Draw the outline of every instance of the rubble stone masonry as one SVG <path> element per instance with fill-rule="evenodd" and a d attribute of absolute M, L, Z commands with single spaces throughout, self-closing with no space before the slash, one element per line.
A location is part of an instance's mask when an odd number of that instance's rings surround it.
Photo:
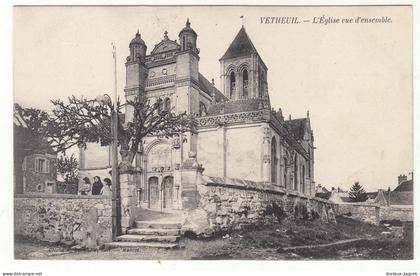
<path fill-rule="evenodd" d="M 58 242 L 70 245 L 80 245 L 78 246 L 94 249 L 104 243 L 112 241 L 112 205 L 110 196 L 87 196 L 56 194 L 38 194 L 36 195 L 15 195 L 14 204 L 15 209 L 14 218 L 15 234 L 50 242 Z"/>

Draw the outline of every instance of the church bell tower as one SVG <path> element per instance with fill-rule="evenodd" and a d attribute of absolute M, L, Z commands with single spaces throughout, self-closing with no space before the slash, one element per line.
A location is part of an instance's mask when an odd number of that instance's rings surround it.
<path fill-rule="evenodd" d="M 147 47 L 138 30 L 136 34 L 129 44 L 130 55 L 126 59 L 126 85 L 124 90 L 126 100 L 132 100 L 136 97 L 143 96 L 145 91 L 145 83 L 147 76 L 147 69 L 145 63 L 146 53 Z M 126 104 L 126 122 L 131 121 L 133 114 L 132 106 Z"/>

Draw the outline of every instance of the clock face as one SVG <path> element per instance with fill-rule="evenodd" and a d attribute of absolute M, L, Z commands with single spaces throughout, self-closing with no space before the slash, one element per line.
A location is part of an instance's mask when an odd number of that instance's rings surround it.
<path fill-rule="evenodd" d="M 156 73 L 153 71 L 151 71 L 150 74 L 151 77 L 154 77 Z"/>
<path fill-rule="evenodd" d="M 167 75 L 167 69 L 165 68 L 162 69 L 162 74 L 165 75 Z"/>

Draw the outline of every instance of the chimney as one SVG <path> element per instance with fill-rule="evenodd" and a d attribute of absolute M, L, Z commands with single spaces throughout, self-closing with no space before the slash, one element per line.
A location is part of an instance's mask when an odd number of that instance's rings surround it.
<path fill-rule="evenodd" d="M 398 184 L 399 186 L 402 182 L 407 181 L 407 177 L 404 173 L 404 175 L 399 175 L 398 178 Z"/>

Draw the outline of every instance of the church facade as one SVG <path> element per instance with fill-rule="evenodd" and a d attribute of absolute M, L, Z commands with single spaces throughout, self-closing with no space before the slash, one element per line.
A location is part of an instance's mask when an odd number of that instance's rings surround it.
<path fill-rule="evenodd" d="M 178 40 L 171 40 L 166 31 L 162 40 L 147 54 L 147 45 L 138 32 L 129 44 L 129 54 L 126 59 L 126 74 L 125 97 L 129 100 L 142 94 L 151 99 L 162 99 L 165 108 L 176 113 L 185 111 L 190 114 L 197 114 L 198 127 L 196 131 L 180 134 L 170 139 L 146 137 L 133 163 L 136 173 L 134 177 L 137 205 L 143 208 L 162 210 L 181 210 L 185 208 L 182 198 L 188 188 L 183 180 L 183 171 L 193 158 L 204 170 L 203 174 L 222 179 L 237 179 L 257 182 L 261 185 L 274 185 L 309 196 L 315 196 L 314 177 L 314 138 L 310 123 L 309 112 L 306 117 L 297 119 L 284 118 L 280 109 L 276 111 L 271 106 L 267 82 L 268 69 L 249 37 L 244 27 L 242 27 L 220 60 L 220 74 L 221 92 L 215 87 L 214 80 L 209 81 L 199 71 L 200 52 L 197 41 L 198 36 L 187 19 L 185 27 L 178 33 Z M 87 151 L 80 151 L 80 177 L 99 175 L 103 177 L 109 177 L 109 151 L 96 146 L 88 147 Z M 132 115 L 131 107 L 126 107 L 124 120 L 129 121 Z"/>

